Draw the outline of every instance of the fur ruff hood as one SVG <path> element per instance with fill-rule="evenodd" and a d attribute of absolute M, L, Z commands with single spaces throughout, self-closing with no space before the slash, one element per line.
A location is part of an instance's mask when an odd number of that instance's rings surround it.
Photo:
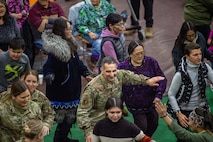
<path fill-rule="evenodd" d="M 50 31 L 52 30 L 47 30 L 42 33 L 42 45 L 44 49 L 44 50 L 53 55 L 57 58 L 63 62 L 68 62 L 71 57 L 71 51 L 69 46 L 66 41 L 67 40 L 62 39 L 61 36 L 55 35 L 55 34 Z"/>

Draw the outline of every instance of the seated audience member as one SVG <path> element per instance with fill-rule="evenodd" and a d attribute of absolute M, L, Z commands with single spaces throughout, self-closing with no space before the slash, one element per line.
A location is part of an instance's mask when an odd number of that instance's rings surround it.
<path fill-rule="evenodd" d="M 35 41 L 34 42 L 38 48 L 43 49 L 42 44 L 41 36 L 42 32 L 46 29 L 51 29 L 55 20 L 56 19 L 60 17 L 67 19 L 66 18 L 65 14 L 62 8 L 58 3 L 47 0 L 38 0 L 32 7 L 29 12 L 29 14 L 28 18 L 31 25 L 32 31 L 34 38 Z"/>
<path fill-rule="evenodd" d="M 91 43 L 92 47 L 92 51 L 91 62 L 95 65 L 98 60 L 100 52 L 101 39 L 100 37 L 102 29 L 105 27 L 105 20 L 108 14 L 113 13 L 116 11 L 113 5 L 112 5 L 105 0 L 85 0 L 85 3 L 80 10 L 79 13 L 77 21 L 77 25 L 78 31 L 83 37 L 83 38 L 87 40 Z"/>
<path fill-rule="evenodd" d="M 18 81 L 23 73 L 31 69 L 30 65 L 29 58 L 23 53 L 25 48 L 25 43 L 23 39 L 19 37 L 16 37 L 9 42 L 8 51 L 4 52 L 0 54 L 0 93 L 6 91 L 8 86 L 12 84 L 13 82 Z"/>
<path fill-rule="evenodd" d="M 143 45 L 140 41 L 131 41 L 129 44 L 128 48 L 129 58 L 119 64 L 118 67 L 120 69 L 129 70 L 139 75 L 142 74 L 150 77 L 159 76 L 165 77 L 165 79 L 159 82 L 159 86 L 156 87 L 140 85 L 136 85 L 124 84 L 122 90 L 122 99 L 125 103 L 128 109 L 132 114 L 134 119 L 134 123 L 147 135 L 151 137 L 157 128 L 158 124 L 158 116 L 154 106 L 155 103 L 161 101 L 162 98 L 166 88 L 167 80 L 158 63 L 154 58 L 145 55 L 145 49 Z"/>
<path fill-rule="evenodd" d="M 197 31 L 195 26 L 192 22 L 188 21 L 185 21 L 182 25 L 180 30 L 179 35 L 178 35 L 173 48 L 172 50 L 172 54 L 173 62 L 176 68 L 176 72 L 178 69 L 179 64 L 181 61 L 181 59 L 184 55 L 184 49 L 187 44 L 192 43 L 197 43 L 201 47 L 202 55 L 202 61 L 205 57 L 206 58 L 211 61 L 213 61 L 212 56 L 212 54 L 208 51 L 207 44 L 205 39 L 201 33 Z"/>
<path fill-rule="evenodd" d="M 0 10 L 1 8 L 0 17 L 0 53 L 7 50 L 8 49 L 8 45 L 11 40 L 16 37 L 20 37 L 20 31 L 19 29 L 15 18 L 9 14 L 8 8 L 6 3 L 5 0 L 0 0 Z"/>
<path fill-rule="evenodd" d="M 27 121 L 24 127 L 24 134 L 25 138 L 24 142 L 42 142 L 44 141 L 44 137 L 43 132 L 44 126 L 41 120 L 36 119 L 32 119 L 32 120 Z"/>
<path fill-rule="evenodd" d="M 26 20 L 27 20 L 29 13 L 30 6 L 29 5 L 29 0 L 7 0 L 8 10 L 11 16 L 12 15 L 17 21 L 19 29 L 22 29 L 22 26 L 25 21 Z"/>
<path fill-rule="evenodd" d="M 37 103 L 34 102 L 30 100 L 31 96 L 30 92 L 28 88 L 25 83 L 21 81 L 16 81 L 18 82 L 13 83 L 11 87 L 11 91 L 10 96 L 8 99 L 3 102 L 0 103 L 0 141 L 3 142 L 14 142 L 23 141 L 24 137 L 23 130 L 25 124 L 28 120 L 35 119 L 42 119 L 42 117 L 41 110 Z"/>
<path fill-rule="evenodd" d="M 92 142 L 109 142 L 111 141 L 116 142 L 120 142 L 121 140 L 127 142 L 137 141 L 138 142 L 156 142 L 144 134 L 143 131 L 134 124 L 130 122 L 122 117 L 123 103 L 121 99 L 116 97 L 110 97 L 107 101 L 105 107 L 106 118 L 102 119 L 103 120 L 98 121 L 94 127 L 92 138 Z"/>
<path fill-rule="evenodd" d="M 123 33 L 125 29 L 123 19 L 120 15 L 115 13 L 112 13 L 108 15 L 106 19 L 106 26 L 102 31 L 101 35 L 102 39 L 101 46 L 101 53 L 99 57 L 98 66 L 99 68 L 101 65 L 102 59 L 107 56 L 110 56 L 114 58 L 118 64 L 126 59 L 127 55 L 125 43 L 125 38 L 123 34 Z"/>
<path fill-rule="evenodd" d="M 35 56 L 33 40 L 32 32 L 28 19 L 29 11 L 30 7 L 29 0 L 6 0 L 6 1 L 8 5 L 8 10 L 10 14 L 11 15 L 15 18 L 18 24 L 18 26 L 20 30 L 21 36 L 25 41 L 26 47 L 24 53 L 28 56 L 30 61 L 31 67 L 33 67 L 34 60 Z"/>
<path fill-rule="evenodd" d="M 163 103 L 159 102 L 155 104 L 156 110 L 161 118 L 163 119 L 170 129 L 175 135 L 178 139 L 189 142 L 212 142 L 213 140 L 213 116 L 209 111 L 199 107 L 194 108 L 192 112 L 189 115 L 188 120 L 187 122 L 193 132 L 187 130 L 178 125 L 171 117 L 167 115 L 167 106 L 162 104 Z"/>

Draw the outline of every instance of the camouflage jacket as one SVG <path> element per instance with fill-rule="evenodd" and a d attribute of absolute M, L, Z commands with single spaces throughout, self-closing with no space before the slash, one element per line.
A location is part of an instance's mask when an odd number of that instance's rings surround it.
<path fill-rule="evenodd" d="M 1 101 L 0 106 L 0 142 L 13 142 L 20 141 L 24 138 L 23 129 L 24 126 L 27 121 L 31 119 L 41 119 L 41 112 L 40 108 L 36 102 L 30 101 L 28 107 L 23 108 L 11 99 L 9 99 L 3 103 Z"/>
<path fill-rule="evenodd" d="M 31 100 L 35 102 L 39 105 L 42 112 L 42 120 L 45 126 L 46 126 L 51 129 L 52 125 L 53 125 L 53 121 L 55 116 L 55 111 L 54 111 L 48 98 L 40 91 L 36 89 L 36 90 L 32 93 Z"/>
<path fill-rule="evenodd" d="M 87 136 L 91 134 L 93 129 L 96 122 L 104 118 L 105 116 L 105 112 L 104 108 L 108 98 L 112 96 L 119 97 L 121 96 L 122 86 L 124 84 L 133 84 L 131 85 L 144 84 L 145 86 L 145 81 L 149 78 L 142 75 L 137 75 L 132 72 L 124 70 L 118 70 L 117 75 L 113 82 L 111 83 L 105 80 L 105 79 L 101 74 L 97 76 L 91 81 L 86 86 L 81 98 L 80 103 L 78 107 L 77 114 L 77 120 L 79 128 L 84 130 L 85 136 Z"/>
<path fill-rule="evenodd" d="M 37 103 L 40 107 L 42 114 L 42 118 L 44 125 L 51 129 L 52 125 L 53 125 L 53 121 L 55 116 L 55 112 L 52 107 L 49 100 L 48 99 L 42 92 L 36 89 L 31 95 L 31 100 Z M 10 98 L 10 89 L 8 89 L 8 90 L 2 93 L 1 92 L 0 98 L 0 102 L 4 103 L 4 102 Z"/>

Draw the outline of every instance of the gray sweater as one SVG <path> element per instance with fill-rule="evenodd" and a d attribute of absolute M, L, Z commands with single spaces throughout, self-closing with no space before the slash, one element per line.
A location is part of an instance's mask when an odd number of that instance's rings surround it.
<path fill-rule="evenodd" d="M 9 41 L 16 37 L 20 37 L 20 31 L 17 24 L 16 19 L 11 16 L 9 16 L 7 22 L 6 22 L 2 25 L 0 25 L 0 49 L 4 50 L 5 52 L 7 49 L 7 48 Z"/>
<path fill-rule="evenodd" d="M 23 53 L 20 59 L 18 60 L 13 60 L 9 55 L 9 51 L 7 51 L 0 54 L 0 93 L 4 91 L 6 91 L 7 87 L 16 81 L 18 81 L 19 80 L 21 75 L 25 72 L 31 69 L 29 59 L 26 54 Z"/>
<path fill-rule="evenodd" d="M 198 83 L 198 71 L 199 65 L 196 65 L 191 62 L 190 61 L 186 59 L 187 67 L 187 71 L 189 75 L 193 85 L 193 89 L 191 97 L 189 101 L 189 103 L 185 104 L 183 103 L 179 105 L 178 104 L 175 95 L 176 97 L 177 92 L 178 92 L 182 82 L 181 74 L 180 72 L 176 72 L 172 80 L 168 93 L 168 97 L 173 110 L 175 111 L 180 110 L 187 110 L 191 111 L 192 110 L 196 107 L 199 106 L 203 107 L 204 106 L 206 102 L 205 99 L 201 99 L 199 86 Z M 211 68 L 208 64 L 206 64 L 208 71 L 208 81 L 209 79 L 212 84 L 213 82 L 213 71 Z M 183 95 L 182 93 L 180 97 Z"/>

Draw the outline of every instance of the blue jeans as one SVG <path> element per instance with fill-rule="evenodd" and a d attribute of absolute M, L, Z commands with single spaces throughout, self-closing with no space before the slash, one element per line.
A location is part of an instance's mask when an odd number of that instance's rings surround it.
<path fill-rule="evenodd" d="M 35 46 L 42 50 L 44 50 L 44 49 L 42 45 L 42 40 L 40 39 L 38 39 L 34 41 Z"/>
<path fill-rule="evenodd" d="M 92 55 L 95 56 L 99 56 L 100 54 L 100 47 L 102 39 L 100 38 L 101 32 L 97 33 L 96 33 L 99 38 L 98 38 L 94 40 L 92 39 L 88 36 L 84 36 L 84 40 L 85 38 L 88 42 L 89 40 L 89 42 L 92 46 Z"/>

